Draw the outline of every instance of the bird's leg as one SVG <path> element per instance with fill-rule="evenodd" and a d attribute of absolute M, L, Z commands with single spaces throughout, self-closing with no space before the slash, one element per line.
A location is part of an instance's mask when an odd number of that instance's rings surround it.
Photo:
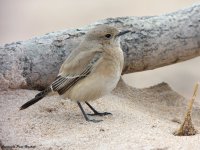
<path fill-rule="evenodd" d="M 88 106 L 94 113 L 95 114 L 89 114 L 87 115 L 94 116 L 96 115 L 99 116 L 112 115 L 111 113 L 107 112 L 105 112 L 101 113 L 96 110 L 87 102 L 85 102 Z"/>
<path fill-rule="evenodd" d="M 81 105 L 79 101 L 77 101 L 77 103 L 79 107 L 80 108 L 82 113 L 83 113 L 83 115 L 86 120 L 86 121 L 90 121 L 96 123 L 101 121 L 103 120 L 99 120 L 89 119 Z"/>

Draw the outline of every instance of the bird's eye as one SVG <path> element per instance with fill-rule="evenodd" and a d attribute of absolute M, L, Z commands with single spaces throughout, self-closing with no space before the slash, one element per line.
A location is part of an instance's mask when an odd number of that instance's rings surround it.
<path fill-rule="evenodd" d="M 105 37 L 109 39 L 110 37 L 111 39 L 111 34 L 106 34 Z"/>

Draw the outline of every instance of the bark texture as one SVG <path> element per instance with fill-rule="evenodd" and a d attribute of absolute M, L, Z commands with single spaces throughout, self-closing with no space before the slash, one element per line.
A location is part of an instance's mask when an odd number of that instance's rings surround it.
<path fill-rule="evenodd" d="M 190 59 L 200 55 L 200 3 L 187 8 L 173 13 L 158 16 L 142 17 L 130 17 L 110 18 L 96 22 L 93 24 L 77 29 L 72 29 L 50 33 L 46 34 L 42 36 L 38 36 L 26 41 L 21 41 L 0 46 L 0 89 L 18 88 L 41 89 L 45 87 L 55 78 L 62 63 L 70 53 L 79 43 L 88 29 L 100 24 L 107 24 L 118 27 L 120 29 L 127 29 L 132 31 L 128 34 L 124 35 L 121 39 L 121 45 L 124 52 L 125 59 L 125 63 L 123 71 L 123 74 L 152 69 Z"/>

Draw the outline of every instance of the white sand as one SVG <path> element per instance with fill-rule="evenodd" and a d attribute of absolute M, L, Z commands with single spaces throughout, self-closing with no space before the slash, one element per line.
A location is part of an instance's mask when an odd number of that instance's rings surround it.
<path fill-rule="evenodd" d="M 58 96 L 52 96 L 46 98 L 29 108 L 23 111 L 19 111 L 19 107 L 25 102 L 32 98 L 38 91 L 23 90 L 7 91 L 0 92 L 0 112 L 1 116 L 0 121 L 0 134 L 1 144 L 5 146 L 20 145 L 36 146 L 36 149 L 57 149 L 124 149 L 167 150 L 169 149 L 200 150 L 200 135 L 185 137 L 177 137 L 172 134 L 175 130 L 179 128 L 180 124 L 171 120 L 175 119 L 182 120 L 187 102 L 184 98 L 173 91 L 168 85 L 164 83 L 145 89 L 136 89 L 128 86 L 121 82 L 113 93 L 97 101 L 91 103 L 98 111 L 108 111 L 112 113 L 112 116 L 98 117 L 92 117 L 98 119 L 103 119 L 103 121 L 99 123 L 86 122 L 83 117 L 77 105 L 70 101 L 61 100 Z M 193 122 L 196 128 L 200 131 L 200 103 L 196 101 L 193 113 Z M 87 112 L 91 111 L 84 105 Z"/>

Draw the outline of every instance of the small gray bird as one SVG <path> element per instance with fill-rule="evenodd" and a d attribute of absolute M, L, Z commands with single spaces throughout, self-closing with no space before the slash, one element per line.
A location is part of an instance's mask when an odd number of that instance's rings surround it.
<path fill-rule="evenodd" d="M 39 93 L 31 100 L 26 103 L 20 107 L 20 110 L 25 109 L 30 106 L 37 102 L 43 98 L 47 95 L 52 92 L 57 92 L 62 98 L 66 99 L 70 99 L 76 102 L 81 110 L 86 120 L 87 121 L 98 122 L 103 120 L 98 120 L 90 119 L 87 115 L 97 115 L 102 116 L 111 114 L 112 113 L 105 112 L 101 113 L 94 109 L 88 102 L 95 100 L 111 92 L 116 86 L 120 78 L 123 67 L 124 60 L 123 53 L 120 47 L 119 41 L 119 37 L 124 34 L 130 31 L 124 31 L 120 32 L 114 27 L 109 26 L 105 25 L 99 25 L 88 32 L 83 40 L 77 48 L 73 50 L 69 56 L 62 65 L 59 71 L 57 78 L 53 81 L 51 85 L 44 90 Z M 94 113 L 95 114 L 86 114 L 80 102 L 85 102 Z"/>

